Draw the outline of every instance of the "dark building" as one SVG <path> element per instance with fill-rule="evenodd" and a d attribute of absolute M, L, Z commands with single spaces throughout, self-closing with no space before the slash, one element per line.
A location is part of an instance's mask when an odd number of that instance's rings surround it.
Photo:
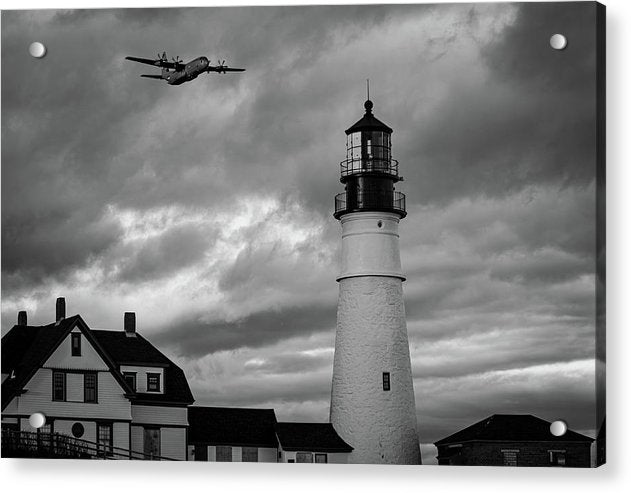
<path fill-rule="evenodd" d="M 509 415 L 495 414 L 447 437 L 435 442 L 438 452 L 438 465 L 445 465 L 544 467 L 591 467 L 591 446 L 593 439 L 569 430 L 562 436 L 554 436 L 550 431 L 550 422 L 531 415 Z"/>
<path fill-rule="evenodd" d="M 191 406 L 188 410 L 189 430 L 188 441 L 189 445 L 188 460 L 225 462 L 347 463 L 349 453 L 354 449 L 343 441 L 330 423 L 278 423 L 273 409 L 236 408 Z"/>
<path fill-rule="evenodd" d="M 348 463 L 349 454 L 353 451 L 353 447 L 346 443 L 338 434 L 331 423 L 306 423 L 284 422 L 277 423 L 276 430 L 279 443 L 279 462 L 296 463 Z"/>
<path fill-rule="evenodd" d="M 188 410 L 189 432 L 188 440 L 189 446 L 188 456 L 189 460 L 201 461 L 232 462 L 278 462 L 278 444 L 275 428 L 277 422 L 274 409 L 266 409 L 190 406 Z"/>

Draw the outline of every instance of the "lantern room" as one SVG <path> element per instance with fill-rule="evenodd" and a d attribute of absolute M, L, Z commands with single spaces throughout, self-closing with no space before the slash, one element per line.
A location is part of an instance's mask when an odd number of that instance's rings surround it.
<path fill-rule="evenodd" d="M 395 191 L 394 184 L 402 179 L 398 174 L 398 161 L 391 157 L 391 135 L 393 130 L 374 116 L 372 112 L 373 106 L 372 101 L 368 100 L 364 103 L 365 115 L 345 132 L 347 136 L 346 159 L 340 163 L 341 171 L 340 181 L 345 184 L 345 192 L 336 196 L 334 217 L 338 218 L 347 213 L 365 211 L 380 211 L 397 213 L 401 217 L 405 216 L 405 195 Z"/>
<path fill-rule="evenodd" d="M 366 112 L 362 119 L 346 130 L 347 140 L 347 151 L 346 160 L 342 162 L 342 177 L 357 173 L 383 173 L 397 175 L 398 162 L 391 159 L 391 139 L 392 129 L 376 118 L 372 113 L 373 103 L 368 99 L 364 105 Z"/>

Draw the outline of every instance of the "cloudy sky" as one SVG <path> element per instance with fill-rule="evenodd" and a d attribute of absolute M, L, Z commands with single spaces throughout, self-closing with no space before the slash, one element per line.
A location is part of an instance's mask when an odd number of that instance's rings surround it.
<path fill-rule="evenodd" d="M 273 407 L 280 420 L 327 421 L 334 345 L 340 239 L 339 223 L 332 217 L 333 196 L 341 191 L 338 162 L 345 157 L 345 129 L 362 116 L 366 78 L 370 78 L 375 115 L 393 128 L 393 151 L 405 180 L 399 188 L 407 194 L 408 216 L 401 224 L 401 257 L 408 278 L 404 288 L 421 442 L 428 444 L 493 413 L 532 413 L 549 420 L 565 419 L 573 429 L 593 435 L 595 425 L 595 93 L 594 3 L 308 7 L 2 12 L 2 335 L 15 323 L 17 310 L 27 309 L 30 325 L 52 322 L 56 296 L 65 296 L 69 314 L 80 313 L 92 328 L 122 329 L 123 311 L 136 311 L 140 331 L 184 368 L 198 404 Z M 159 71 L 124 60 L 127 55 L 151 57 L 162 51 L 189 60 L 202 54 L 248 70 L 243 74 L 207 75 L 177 88 L 138 76 Z M 36 39 L 46 43 L 49 55 L 42 59 L 30 58 L 27 46 Z M 560 31 L 570 40 L 565 51 L 551 50 L 548 37 Z M 430 462 L 435 450 L 424 444 L 424 462 Z"/>

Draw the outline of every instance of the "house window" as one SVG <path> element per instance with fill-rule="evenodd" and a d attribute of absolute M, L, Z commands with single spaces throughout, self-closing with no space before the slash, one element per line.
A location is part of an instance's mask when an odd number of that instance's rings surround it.
<path fill-rule="evenodd" d="M 510 466 L 514 467 L 518 466 L 517 456 L 518 457 L 519 450 L 511 450 L 503 449 L 501 451 L 503 458 L 503 466 Z"/>
<path fill-rule="evenodd" d="M 549 453 L 551 466 L 555 466 L 564 467 L 566 464 L 566 450 L 550 450 Z"/>
<path fill-rule="evenodd" d="M 136 392 L 137 388 L 136 387 L 136 373 L 134 372 L 124 372 L 123 374 L 125 381 L 127 384 L 132 390 L 132 391 Z"/>
<path fill-rule="evenodd" d="M 297 452 L 296 455 L 296 463 L 312 463 L 313 461 L 313 454 L 310 452 Z"/>
<path fill-rule="evenodd" d="M 317 454 L 316 452 L 315 457 L 315 463 L 327 463 L 327 454 Z"/>
<path fill-rule="evenodd" d="M 147 392 L 160 392 L 160 376 L 162 376 L 158 373 L 148 373 L 147 376 Z"/>
<path fill-rule="evenodd" d="M 71 353 L 73 357 L 76 356 L 81 356 L 81 334 L 79 333 L 71 333 Z"/>
<path fill-rule="evenodd" d="M 97 426 L 97 455 L 100 457 L 111 456 L 113 452 L 112 447 L 113 443 L 112 442 L 113 433 L 112 432 L 112 423 L 99 423 Z"/>
<path fill-rule="evenodd" d="M 230 446 L 217 446 L 216 449 L 216 461 L 219 462 L 232 462 L 232 447 Z"/>
<path fill-rule="evenodd" d="M 71 431 L 72 435 L 76 438 L 81 438 L 84 434 L 85 430 L 84 426 L 80 423 L 77 422 L 72 425 Z"/>
<path fill-rule="evenodd" d="M 382 377 L 383 385 L 383 390 L 386 391 L 390 391 L 391 386 L 390 385 L 390 373 L 388 372 L 384 372 Z"/>
<path fill-rule="evenodd" d="M 58 371 L 53 371 L 52 396 L 52 401 L 66 401 L 66 373 Z"/>
<path fill-rule="evenodd" d="M 98 403 L 97 377 L 97 373 L 85 373 L 84 376 L 84 402 L 89 403 Z"/>
<path fill-rule="evenodd" d="M 242 462 L 258 462 L 258 448 L 256 447 L 243 447 L 242 450 Z"/>

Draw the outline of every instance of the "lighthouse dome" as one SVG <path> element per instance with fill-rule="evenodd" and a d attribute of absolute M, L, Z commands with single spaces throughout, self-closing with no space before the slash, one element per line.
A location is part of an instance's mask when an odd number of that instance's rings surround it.
<path fill-rule="evenodd" d="M 372 113 L 373 104 L 371 100 L 368 100 L 363 104 L 366 111 L 363 117 L 344 132 L 348 134 L 364 131 L 381 131 L 390 134 L 394 131 L 388 126 L 375 117 Z"/>

